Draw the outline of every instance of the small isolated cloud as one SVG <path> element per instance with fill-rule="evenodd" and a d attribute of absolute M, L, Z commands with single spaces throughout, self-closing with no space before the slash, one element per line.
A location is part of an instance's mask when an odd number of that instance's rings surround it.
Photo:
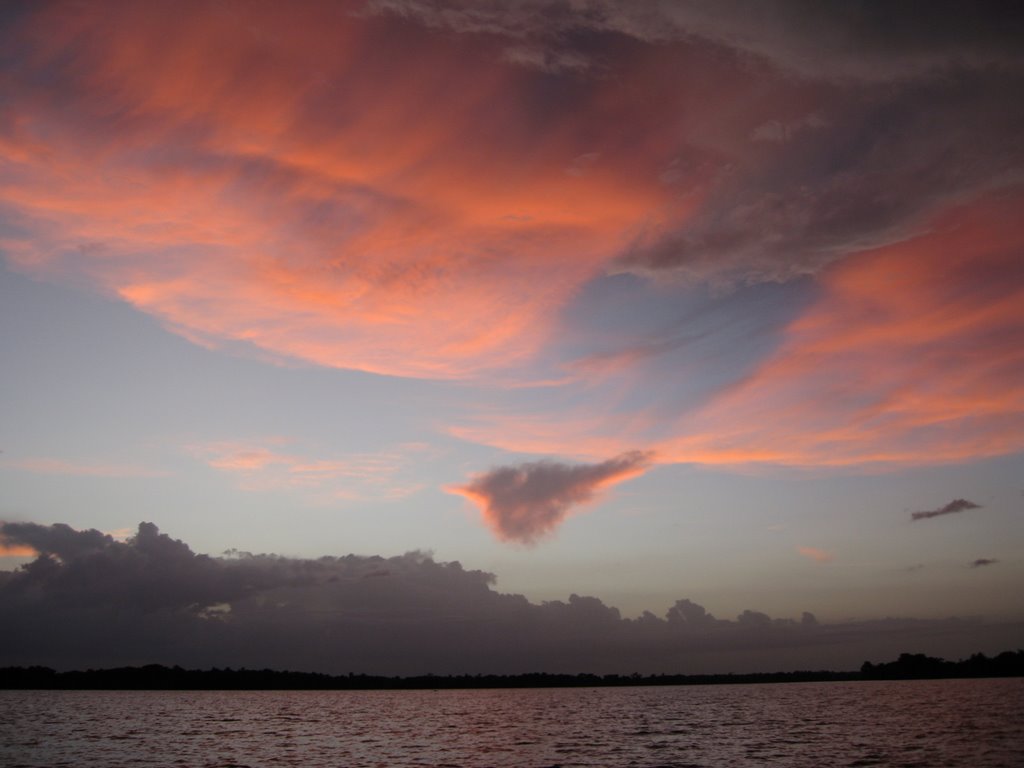
<path fill-rule="evenodd" d="M 796 549 L 800 554 L 817 562 L 822 563 L 831 562 L 834 558 L 834 554 L 825 550 L 813 547 L 801 546 Z"/>
<path fill-rule="evenodd" d="M 965 499 L 955 499 L 944 506 L 936 509 L 930 510 L 913 512 L 911 516 L 914 521 L 963 512 L 967 510 L 980 508 L 982 506 Z"/>
<path fill-rule="evenodd" d="M 643 473 L 649 465 L 652 454 L 641 451 L 632 451 L 598 464 L 572 465 L 549 461 L 528 462 L 518 466 L 498 467 L 476 476 L 467 485 L 448 487 L 449 491 L 467 497 L 479 506 L 487 523 L 501 540 L 532 544 L 555 529 L 574 507 L 591 501 L 600 490 Z"/>
<path fill-rule="evenodd" d="M 972 562 L 970 565 L 971 568 L 977 568 L 992 565 L 1000 562 L 996 559 L 980 558 Z"/>

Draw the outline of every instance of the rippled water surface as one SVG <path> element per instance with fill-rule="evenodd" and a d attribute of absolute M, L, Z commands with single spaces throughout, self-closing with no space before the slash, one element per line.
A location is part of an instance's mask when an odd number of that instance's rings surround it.
<path fill-rule="evenodd" d="M 1024 766 L 1024 679 L 822 683 L 726 686 L 462 691 L 336 692 L 144 692 L 0 691 L 0 765 L 7 766 L 235 766 L 627 766 Z"/>

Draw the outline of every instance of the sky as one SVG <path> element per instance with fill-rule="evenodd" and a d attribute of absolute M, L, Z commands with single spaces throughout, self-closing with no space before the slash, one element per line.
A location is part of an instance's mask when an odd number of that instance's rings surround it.
<path fill-rule="evenodd" d="M 432 672 L 714 672 L 855 667 L 908 651 L 955 657 L 1024 646 L 1024 153 L 1024 22 L 1011 3 L 933 2 L 923 17 L 913 4 L 576 0 L 299 2 L 10 3 L 0 8 L 0 610 L 0 663 L 75 667 L 149 662 L 405 674 Z"/>

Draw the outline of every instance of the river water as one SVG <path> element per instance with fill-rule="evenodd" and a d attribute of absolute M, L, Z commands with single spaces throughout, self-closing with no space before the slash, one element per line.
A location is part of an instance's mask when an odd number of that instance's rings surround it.
<path fill-rule="evenodd" d="M 675 687 L 436 691 L 238 692 L 0 691 L 0 765 L 10 768 L 157 766 L 247 767 L 492 766 L 534 768 L 545 766 L 899 766 L 1018 767 L 1024 765 L 1024 679 L 855 682 Z"/>

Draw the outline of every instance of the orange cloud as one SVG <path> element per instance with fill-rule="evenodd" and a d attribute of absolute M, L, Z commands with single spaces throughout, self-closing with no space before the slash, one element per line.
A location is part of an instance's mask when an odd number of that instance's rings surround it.
<path fill-rule="evenodd" d="M 487 524 L 499 539 L 531 545 L 556 528 L 575 507 L 592 501 L 601 490 L 644 473 L 649 465 L 650 455 L 636 450 L 598 464 L 586 465 L 571 465 L 547 461 L 531 462 L 516 466 L 498 467 L 474 477 L 467 485 L 447 487 L 448 492 L 464 496 L 479 507 Z"/>
<path fill-rule="evenodd" d="M 29 557 L 34 557 L 38 555 L 37 551 L 31 547 L 24 545 L 9 545 L 0 540 L 0 558 Z"/>
<path fill-rule="evenodd" d="M 866 464 L 927 464 L 968 460 L 1004 454 L 1024 448 L 1024 270 L 1020 258 L 1024 234 L 1019 225 L 1020 197 L 1004 196 L 952 210 L 934 222 L 930 232 L 912 240 L 850 258 L 821 275 L 820 298 L 787 330 L 785 342 L 764 364 L 702 412 L 679 423 L 684 436 L 662 449 L 676 460 L 719 464 L 762 462 L 808 466 Z"/>
<path fill-rule="evenodd" d="M 306 452 L 286 451 L 280 447 L 291 441 L 280 438 L 271 438 L 264 441 L 252 443 L 223 441 L 187 446 L 188 452 L 206 462 L 210 467 L 237 476 L 242 490 L 261 492 L 272 490 L 303 489 L 316 492 L 327 499 L 403 498 L 419 490 L 421 486 L 402 477 L 415 457 L 421 457 L 430 451 L 428 446 L 415 443 L 401 445 L 387 451 L 346 455 L 339 458 L 324 459 L 311 457 Z"/>
<path fill-rule="evenodd" d="M 162 320 L 168 328 L 209 347 L 241 343 L 275 355 L 323 365 L 407 376 L 461 379 L 527 360 L 544 341 L 557 309 L 621 247 L 630 227 L 666 202 L 666 190 L 654 173 L 637 174 L 638 157 L 661 154 L 670 126 L 650 131 L 649 146 L 622 157 L 618 123 L 642 100 L 620 87 L 617 102 L 578 83 L 574 111 L 530 104 L 525 88 L 540 75 L 498 60 L 478 41 L 413 34 L 401 24 L 352 17 L 331 3 L 305 4 L 282 13 L 271 5 L 195 6 L 186 14 L 171 5 L 147 3 L 97 7 L 52 6 L 29 16 L 22 36 L 32 44 L 24 65 L 59 84 L 52 89 L 16 90 L 11 120 L 0 133 L 8 167 L 0 184 L 0 204 L 26 235 L 7 234 L 0 244 L 14 267 L 31 274 L 86 281 Z M 588 153 L 596 158 L 583 172 L 567 173 L 575 158 Z"/>
<path fill-rule="evenodd" d="M 765 464 L 814 467 L 921 465 L 964 461 L 1011 453 L 1024 447 L 1024 270 L 1020 257 L 1024 236 L 1018 214 L 1023 201 L 1019 194 L 988 198 L 944 212 L 923 235 L 894 245 L 849 257 L 818 275 L 816 300 L 784 329 L 779 347 L 744 377 L 703 405 L 671 419 L 592 394 L 556 417 L 488 412 L 449 430 L 458 437 L 514 451 L 583 456 L 610 455 L 642 444 L 656 451 L 658 462 L 730 466 Z M 636 372 L 628 386 L 643 389 L 643 373 Z"/>
<path fill-rule="evenodd" d="M 818 548 L 806 546 L 801 546 L 796 548 L 800 554 L 817 562 L 822 563 L 830 562 L 834 560 L 834 554 Z"/>

